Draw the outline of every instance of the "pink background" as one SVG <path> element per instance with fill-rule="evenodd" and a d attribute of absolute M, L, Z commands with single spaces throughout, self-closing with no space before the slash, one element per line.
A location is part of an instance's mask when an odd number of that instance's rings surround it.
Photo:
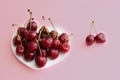
<path fill-rule="evenodd" d="M 1 52 L 0 55 L 0 80 L 120 80 L 120 53 L 119 49 L 120 36 L 119 38 L 120 30 L 120 1 L 118 0 L 0 0 L 0 39 L 0 48 Z M 35 71 L 28 68 L 19 62 L 12 53 L 10 46 L 11 37 L 14 32 L 17 28 L 11 26 L 12 23 L 16 23 L 22 26 L 29 16 L 27 12 L 28 7 L 32 10 L 34 18 L 38 21 L 40 21 L 42 15 L 49 17 L 49 16 L 53 19 L 54 23 L 56 26 L 60 26 L 68 30 L 68 32 L 76 34 L 72 37 L 72 43 L 71 50 L 68 56 L 60 63 L 50 68 L 39 71 Z M 84 42 L 85 37 L 87 36 L 89 32 L 89 28 L 92 20 L 95 20 L 95 24 L 98 31 L 100 32 L 104 32 L 107 36 L 107 43 L 103 44 L 95 44 L 90 47 L 86 46 Z"/>

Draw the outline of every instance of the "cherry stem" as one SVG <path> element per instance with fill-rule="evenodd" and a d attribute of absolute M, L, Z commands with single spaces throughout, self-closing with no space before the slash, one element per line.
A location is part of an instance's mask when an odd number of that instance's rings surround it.
<path fill-rule="evenodd" d="M 38 25 L 41 26 L 41 25 L 45 19 L 44 15 L 43 17 L 42 15 L 42 20 L 41 24 Z"/>
<path fill-rule="evenodd" d="M 36 38 L 35 40 L 38 46 L 40 54 L 40 56 L 42 56 L 42 52 L 38 41 Z"/>
<path fill-rule="evenodd" d="M 43 27 L 39 30 L 38 41 L 40 41 L 41 33 L 43 31 L 44 27 Z"/>
<path fill-rule="evenodd" d="M 30 15 L 30 29 L 31 31 L 32 19 L 32 13 L 29 8 L 28 11 Z"/>
<path fill-rule="evenodd" d="M 20 27 L 20 26 L 16 24 L 12 24 L 12 26 L 15 26 Z M 18 33 L 20 36 L 20 32 L 18 28 Z"/>
<path fill-rule="evenodd" d="M 97 31 L 94 23 L 94 19 L 91 24 L 90 30 L 89 34 L 91 34 L 92 30 L 93 27 L 95 32 L 97 35 Z"/>
<path fill-rule="evenodd" d="M 22 41 L 21 38 L 19 34 L 17 34 L 17 37 L 20 41 L 20 45 L 22 45 Z"/>
<path fill-rule="evenodd" d="M 51 19 L 52 18 L 48 18 L 48 19 L 50 22 L 52 26 L 55 30 L 57 33 L 57 31 Z"/>
<path fill-rule="evenodd" d="M 97 35 L 97 31 L 93 20 L 92 22 L 94 29 L 94 30 Z"/>
<path fill-rule="evenodd" d="M 12 24 L 12 26 L 15 26 L 20 27 L 20 26 L 16 24 Z"/>

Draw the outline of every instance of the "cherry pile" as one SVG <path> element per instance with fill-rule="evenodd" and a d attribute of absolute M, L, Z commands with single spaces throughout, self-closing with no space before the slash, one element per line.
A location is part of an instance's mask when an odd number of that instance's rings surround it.
<path fill-rule="evenodd" d="M 96 40 L 96 43 L 105 43 L 106 41 L 105 34 L 103 33 L 97 33 L 94 23 L 94 21 L 92 21 L 92 22 L 89 35 L 86 37 L 86 44 L 88 45 L 92 45 Z M 92 33 L 91 35 L 91 31 L 93 26 L 96 33 L 96 35 L 95 37 Z"/>
<path fill-rule="evenodd" d="M 20 27 L 17 29 L 17 33 L 15 37 L 13 39 L 13 43 L 16 48 L 16 54 L 19 56 L 23 56 L 24 60 L 27 61 L 31 61 L 35 60 L 36 66 L 39 68 L 44 67 L 47 62 L 47 58 L 51 58 L 49 59 L 54 60 L 59 57 L 59 55 L 63 53 L 63 54 L 68 52 L 70 48 L 69 41 L 69 36 L 65 33 L 63 33 L 59 34 L 55 28 L 50 18 L 48 19 L 51 23 L 54 28 L 54 30 L 50 31 L 49 31 L 47 27 L 43 25 L 38 31 L 38 26 L 36 22 L 35 22 L 33 17 L 32 19 L 32 13 L 28 8 L 28 12 L 30 13 L 30 19 L 25 23 L 24 27 Z M 19 26 L 16 24 L 12 24 L 12 26 Z M 43 19 L 44 21 L 44 17 L 43 15 Z"/>

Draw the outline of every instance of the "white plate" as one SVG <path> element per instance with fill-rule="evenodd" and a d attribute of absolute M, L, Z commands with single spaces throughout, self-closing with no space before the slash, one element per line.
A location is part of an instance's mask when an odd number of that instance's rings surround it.
<path fill-rule="evenodd" d="M 47 62 L 45 66 L 41 68 L 38 68 L 35 63 L 35 60 L 28 62 L 23 59 L 23 56 L 20 56 L 16 55 L 16 49 L 14 45 L 13 44 L 13 39 L 16 35 L 16 33 L 17 31 L 13 34 L 11 42 L 11 46 L 13 53 L 14 56 L 22 63 L 28 67 L 35 70 L 39 70 L 50 67 L 58 63 L 63 60 L 66 56 L 67 55 L 69 54 L 67 53 L 63 54 L 61 53 L 57 59 L 53 60 L 52 60 L 48 58 L 47 57 Z M 63 32 L 68 33 L 66 31 L 59 27 L 56 27 L 56 28 L 59 34 L 60 33 L 61 34 Z M 48 31 L 54 30 L 52 27 L 46 27 L 50 30 Z M 70 43 L 70 42 L 69 41 L 69 43 Z"/>

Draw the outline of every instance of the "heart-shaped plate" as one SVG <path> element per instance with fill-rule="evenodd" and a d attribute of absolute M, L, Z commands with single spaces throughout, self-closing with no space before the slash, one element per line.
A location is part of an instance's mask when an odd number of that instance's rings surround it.
<path fill-rule="evenodd" d="M 38 68 L 35 63 L 35 60 L 28 62 L 24 60 L 23 56 L 18 56 L 16 53 L 16 49 L 14 45 L 13 44 L 13 39 L 16 35 L 17 33 L 17 29 L 16 32 L 13 34 L 11 42 L 11 46 L 13 54 L 19 61 L 28 67 L 35 70 L 39 70 L 50 67 L 58 63 L 63 60 L 66 56 L 67 54 L 68 56 L 69 52 L 64 54 L 65 53 L 62 54 L 61 52 L 58 58 L 54 60 L 52 60 L 48 58 L 47 57 L 47 62 L 45 66 L 41 68 Z M 56 29 L 58 32 L 60 34 L 64 32 L 68 34 L 66 31 L 59 27 L 56 27 Z M 51 27 L 47 27 L 49 31 L 53 30 L 53 28 Z M 68 43 L 71 45 L 71 42 Z M 71 40 L 70 39 L 70 41 L 71 41 Z"/>

